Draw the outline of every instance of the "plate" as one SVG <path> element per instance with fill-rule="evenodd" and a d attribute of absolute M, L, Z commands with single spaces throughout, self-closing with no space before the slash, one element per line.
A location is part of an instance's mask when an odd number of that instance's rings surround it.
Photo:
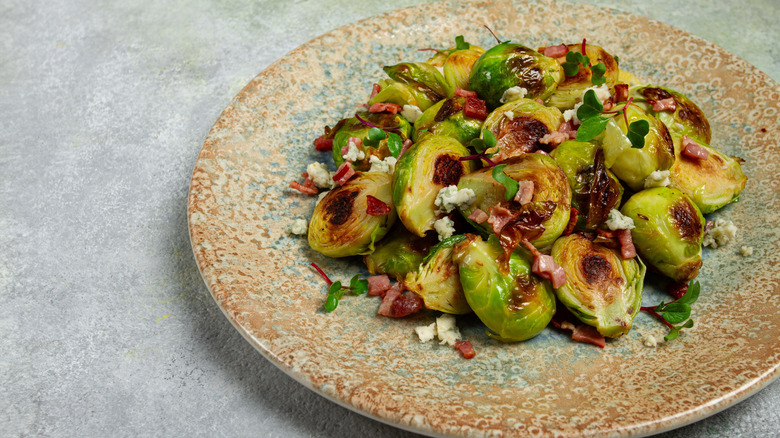
<path fill-rule="evenodd" d="M 777 141 L 780 87 L 756 68 L 718 47 L 665 24 L 621 12 L 553 1 L 527 2 L 435 3 L 388 13 L 331 31 L 297 48 L 259 74 L 231 102 L 209 132 L 194 169 L 189 195 L 188 216 L 193 250 L 202 276 L 218 305 L 241 334 L 268 359 L 298 381 L 337 403 L 398 427 L 432 435 L 575 436 L 647 435 L 675 428 L 713 414 L 755 393 L 780 374 L 780 254 L 776 250 L 780 184 Z M 312 161 L 329 161 L 328 154 L 314 151 L 313 140 L 369 96 L 372 83 L 383 77 L 381 65 L 425 58 L 418 48 L 450 46 L 458 33 L 484 48 L 495 44 L 484 23 L 501 36 L 532 47 L 586 39 L 620 57 L 623 67 L 649 82 L 681 90 L 701 106 L 713 126 L 713 147 L 745 159 L 744 170 L 750 179 L 741 200 L 710 216 L 730 219 L 741 229 L 736 244 L 707 252 L 700 276 L 702 295 L 694 307 L 695 326 L 673 341 L 649 348 L 643 341 L 649 334 L 660 339 L 666 331 L 660 323 L 643 314 L 637 317 L 632 332 L 602 349 L 569 341 L 566 335 L 550 329 L 525 343 L 501 344 L 488 338 L 474 319 L 458 318 L 464 337 L 471 340 L 478 355 L 466 361 L 453 349 L 433 343 L 420 344 L 413 327 L 433 322 L 431 313 L 397 321 L 375 315 L 379 302 L 373 297 L 346 297 L 332 314 L 321 311 L 327 288 L 309 264 L 316 261 L 332 278 L 344 280 L 364 270 L 359 260 L 329 259 L 309 249 L 305 239 L 287 232 L 294 219 L 310 217 L 315 200 L 287 188 Z M 657 303 L 664 296 L 649 288 L 644 304 Z M 754 247 L 754 254 L 746 259 L 738 253 L 741 245 Z"/>

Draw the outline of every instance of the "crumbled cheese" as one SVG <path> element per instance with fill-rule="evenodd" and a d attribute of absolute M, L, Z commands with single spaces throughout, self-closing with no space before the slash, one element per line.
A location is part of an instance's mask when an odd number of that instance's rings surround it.
<path fill-rule="evenodd" d="M 704 232 L 702 245 L 714 249 L 728 244 L 736 238 L 737 228 L 732 221 L 721 219 L 716 219 L 713 226 Z"/>
<path fill-rule="evenodd" d="M 472 189 L 466 188 L 459 190 L 456 185 L 451 185 L 440 190 L 435 200 L 435 206 L 440 207 L 439 211 L 449 213 L 459 207 L 467 207 L 477 200 L 475 193 Z"/>
<path fill-rule="evenodd" d="M 754 250 L 753 249 L 752 247 L 748 246 L 742 246 L 740 250 L 740 254 L 744 257 L 748 257 L 752 255 Z"/>
<path fill-rule="evenodd" d="M 583 98 L 585 93 L 589 90 L 594 90 L 596 96 L 599 101 L 603 103 L 611 97 L 611 92 L 610 94 L 609 88 L 605 83 L 597 87 L 590 87 L 583 92 Z"/>
<path fill-rule="evenodd" d="M 434 222 L 434 228 L 438 235 L 440 241 L 441 241 L 452 236 L 455 231 L 454 226 L 454 222 L 450 218 L 446 216 Z"/>
<path fill-rule="evenodd" d="M 520 98 L 524 98 L 528 94 L 528 90 L 526 88 L 515 86 L 506 90 L 503 94 L 500 100 L 501 103 L 506 103 Z"/>
<path fill-rule="evenodd" d="M 290 225 L 289 232 L 296 235 L 306 235 L 308 226 L 305 219 L 297 219 Z"/>
<path fill-rule="evenodd" d="M 332 177 L 332 173 L 328 170 L 326 165 L 318 162 L 314 162 L 307 166 L 307 172 L 309 176 L 313 181 L 315 185 L 319 188 L 330 189 L 334 187 L 335 183 Z"/>
<path fill-rule="evenodd" d="M 377 156 L 372 155 L 369 159 L 371 165 L 370 172 L 382 172 L 387 173 L 392 175 L 394 172 L 395 166 L 397 162 L 396 158 L 392 156 L 387 156 L 384 160 L 380 160 Z"/>
<path fill-rule="evenodd" d="M 652 172 L 646 178 L 644 182 L 644 188 L 663 187 L 668 187 L 671 183 L 669 178 L 670 174 L 670 170 L 657 170 Z"/>
<path fill-rule="evenodd" d="M 424 343 L 434 339 L 437 333 L 436 326 L 436 321 L 427 326 L 419 326 L 415 328 L 415 332 L 416 332 L 420 340 L 420 342 Z"/>
<path fill-rule="evenodd" d="M 514 115 L 513 111 L 508 110 L 503 113 L 504 116 L 511 121 L 513 120 L 514 116 Z"/>
<path fill-rule="evenodd" d="M 401 113 L 403 117 L 407 119 L 412 124 L 416 122 L 417 120 L 423 113 L 420 108 L 414 105 L 410 105 L 406 104 L 408 105 L 403 105 L 403 109 Z"/>
<path fill-rule="evenodd" d="M 609 91 L 609 87 L 605 84 L 598 87 L 590 87 L 583 91 L 582 95 L 579 100 L 579 102 L 575 105 L 573 109 L 567 110 L 564 111 L 563 116 L 565 121 L 572 121 L 576 125 L 582 124 L 577 115 L 577 110 L 582 106 L 585 93 L 589 90 L 593 90 L 595 93 L 597 99 L 602 103 L 609 99 L 611 95 Z"/>
<path fill-rule="evenodd" d="M 347 153 L 342 156 L 344 160 L 353 162 L 359 160 L 363 160 L 365 157 L 365 153 L 359 149 L 355 143 L 351 141 L 348 141 L 348 148 Z"/>
<path fill-rule="evenodd" d="M 656 347 L 657 345 L 657 341 L 654 336 L 651 335 L 647 335 L 643 340 L 644 345 L 648 347 Z"/>
<path fill-rule="evenodd" d="M 574 109 L 564 110 L 563 115 L 564 121 L 568 122 L 569 121 L 573 121 L 574 124 L 580 124 L 580 122 L 576 114 L 577 109 L 581 106 L 581 103 L 580 103 L 576 105 Z"/>
<path fill-rule="evenodd" d="M 605 222 L 605 224 L 610 230 L 629 229 L 634 229 L 635 225 L 632 218 L 625 216 L 619 211 L 613 208 L 608 214 L 608 218 Z"/>
<path fill-rule="evenodd" d="M 454 347 L 455 342 L 460 339 L 461 335 L 456 325 L 456 318 L 452 315 L 446 314 L 436 319 L 437 338 L 441 341 L 440 344 L 447 344 Z"/>

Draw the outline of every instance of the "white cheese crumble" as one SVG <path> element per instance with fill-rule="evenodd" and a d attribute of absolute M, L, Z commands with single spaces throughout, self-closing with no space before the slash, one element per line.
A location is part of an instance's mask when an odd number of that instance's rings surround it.
<path fill-rule="evenodd" d="M 296 219 L 291 225 L 289 230 L 291 234 L 300 235 L 306 235 L 308 226 L 305 219 Z"/>
<path fill-rule="evenodd" d="M 596 97 L 602 104 L 609 99 L 611 95 L 609 91 L 609 87 L 605 84 L 598 87 L 590 87 L 583 91 L 582 95 L 579 100 L 579 102 L 575 105 L 573 109 L 567 110 L 564 111 L 563 116 L 565 121 L 572 121 L 576 125 L 581 124 L 581 122 L 577 116 L 577 110 L 582 106 L 584 97 L 588 90 L 594 90 Z"/>
<path fill-rule="evenodd" d="M 501 104 L 506 103 L 520 98 L 524 98 L 528 94 L 528 90 L 526 88 L 515 86 L 506 90 L 503 94 L 500 100 Z"/>
<path fill-rule="evenodd" d="M 434 222 L 434 228 L 438 235 L 440 241 L 441 241 L 452 236 L 455 231 L 454 226 L 454 222 L 450 218 L 446 216 L 440 219 L 439 219 Z"/>
<path fill-rule="evenodd" d="M 331 172 L 327 168 L 326 164 L 315 162 L 308 165 L 306 170 L 309 176 L 313 181 L 318 188 L 331 189 L 336 184 L 333 180 Z"/>
<path fill-rule="evenodd" d="M 436 336 L 437 332 L 436 327 L 436 321 L 427 326 L 419 326 L 415 328 L 415 332 L 416 332 L 420 340 L 420 342 L 424 343 L 433 340 Z"/>
<path fill-rule="evenodd" d="M 419 117 L 423 114 L 419 107 L 412 105 L 406 104 L 408 105 L 403 105 L 403 109 L 401 113 L 403 117 L 407 119 L 412 124 L 416 122 Z"/>
<path fill-rule="evenodd" d="M 358 148 L 356 144 L 352 141 L 348 141 L 348 148 L 347 153 L 342 156 L 344 160 L 353 162 L 359 160 L 365 159 L 365 153 Z"/>
<path fill-rule="evenodd" d="M 414 329 L 421 342 L 425 343 L 434 339 L 434 337 L 438 338 L 441 344 L 446 344 L 452 346 L 461 338 L 460 332 L 456 325 L 456 318 L 452 315 L 444 314 L 433 323 L 427 326 L 419 326 Z"/>
<path fill-rule="evenodd" d="M 508 110 L 503 113 L 504 116 L 511 121 L 513 120 L 514 116 L 514 115 L 513 111 Z"/>
<path fill-rule="evenodd" d="M 652 172 L 646 178 L 644 182 L 644 188 L 646 189 L 656 187 L 665 187 L 670 186 L 671 182 L 669 178 L 670 174 L 670 170 L 657 170 Z"/>
<path fill-rule="evenodd" d="M 444 212 L 449 213 L 459 207 L 467 207 L 477 200 L 475 193 L 472 189 L 466 188 L 459 190 L 456 185 L 451 185 L 440 189 L 435 200 L 435 205 L 440 208 L 438 212 Z"/>
<path fill-rule="evenodd" d="M 716 219 L 713 226 L 704 232 L 702 245 L 714 249 L 728 244 L 736 238 L 737 228 L 732 221 L 721 219 Z"/>
<path fill-rule="evenodd" d="M 644 345 L 648 347 L 656 347 L 657 345 L 657 340 L 651 335 L 647 335 L 643 340 Z"/>
<path fill-rule="evenodd" d="M 635 225 L 632 218 L 625 216 L 619 211 L 613 208 L 608 214 L 608 218 L 605 222 L 605 225 L 611 230 L 630 229 L 634 229 Z"/>
<path fill-rule="evenodd" d="M 384 160 L 380 160 L 377 156 L 371 155 L 369 161 L 371 164 L 370 172 L 382 172 L 387 173 L 392 175 L 394 172 L 395 166 L 397 162 L 396 158 L 392 156 L 387 156 Z"/>
<path fill-rule="evenodd" d="M 748 246 L 742 246 L 740 250 L 740 254 L 744 257 L 748 257 L 752 255 L 754 250 L 753 249 L 752 247 Z"/>

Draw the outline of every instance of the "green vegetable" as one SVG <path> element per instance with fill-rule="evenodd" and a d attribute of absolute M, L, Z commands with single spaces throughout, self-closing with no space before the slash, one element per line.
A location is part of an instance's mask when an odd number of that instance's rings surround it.
<path fill-rule="evenodd" d="M 587 56 L 581 55 L 582 43 L 568 45 L 569 52 L 567 52 L 566 57 L 557 58 L 558 63 L 562 63 L 563 69 L 567 71 L 564 79 L 549 98 L 548 104 L 563 110 L 572 109 L 579 101 L 586 89 L 596 85 L 605 84 L 611 88 L 618 83 L 619 70 L 616 60 L 601 47 L 593 45 L 586 45 Z M 589 68 L 580 68 L 580 64 L 586 66 L 592 63 L 596 64 Z"/>
<path fill-rule="evenodd" d="M 414 128 L 413 141 L 419 141 L 426 135 L 450 136 L 465 145 L 471 140 L 479 136 L 483 121 L 478 119 L 465 116 L 463 109 L 465 102 L 465 98 L 461 97 L 453 97 L 440 101 L 429 108 L 421 115 L 415 123 Z"/>
<path fill-rule="evenodd" d="M 660 319 L 666 323 L 670 330 L 668 334 L 663 338 L 667 341 L 672 340 L 677 338 L 681 329 L 686 328 L 692 328 L 694 324 L 693 320 L 689 319 L 691 312 L 690 305 L 694 303 L 698 298 L 700 291 L 700 286 L 698 282 L 691 280 L 684 296 L 668 304 L 662 302 L 658 305 L 654 307 L 642 307 L 641 310 L 645 310 Z M 685 320 L 685 323 L 680 325 L 673 325 L 681 323 Z"/>
<path fill-rule="evenodd" d="M 439 241 L 434 236 L 420 237 L 411 233 L 400 223 L 396 223 L 388 235 L 376 243 L 374 252 L 364 256 L 364 261 L 370 274 L 387 274 L 397 279 L 403 279 L 407 273 L 416 270 L 428 253 L 431 247 Z"/>
<path fill-rule="evenodd" d="M 452 314 L 462 314 L 471 313 L 471 309 L 467 302 L 462 289 L 458 272 L 458 267 L 452 260 L 453 246 L 467 238 L 463 235 L 456 235 L 442 241 L 432 248 L 430 253 L 416 271 L 410 272 L 403 281 L 404 287 L 418 294 L 423 299 L 426 308 Z"/>
<path fill-rule="evenodd" d="M 504 168 L 508 165 L 504 164 L 500 164 L 492 168 L 492 175 L 494 179 L 505 187 L 505 200 L 509 201 L 513 199 L 517 193 L 519 186 L 518 182 L 510 177 L 503 172 Z"/>
<path fill-rule="evenodd" d="M 338 129 L 333 138 L 334 142 L 332 152 L 334 163 L 338 166 L 345 161 L 342 154 L 342 150 L 348 143 L 349 137 L 355 137 L 363 139 L 363 144 L 357 148 L 364 153 L 365 157 L 352 163 L 352 167 L 358 171 L 367 171 L 371 168 L 370 157 L 377 156 L 380 160 L 392 155 L 389 145 L 388 134 L 394 134 L 402 141 L 410 137 L 412 128 L 408 121 L 398 114 L 361 112 L 360 117 L 379 128 L 369 127 L 355 117 L 347 119 L 337 125 Z"/>
<path fill-rule="evenodd" d="M 360 279 L 360 274 L 356 274 L 351 278 L 349 287 L 343 287 L 340 281 L 333 282 L 329 287 L 328 293 L 325 302 L 323 306 L 326 311 L 331 312 L 336 309 L 345 292 L 351 292 L 355 295 L 360 295 L 366 293 L 368 289 L 368 281 L 365 279 Z"/>
<path fill-rule="evenodd" d="M 711 140 L 711 128 L 706 116 L 696 104 L 684 95 L 672 89 L 650 85 L 632 87 L 629 91 L 629 95 L 650 114 L 662 121 L 673 134 L 679 136 L 686 135 L 701 144 L 709 144 Z M 659 101 L 671 98 L 675 101 L 675 110 L 653 111 L 651 101 Z"/>
<path fill-rule="evenodd" d="M 488 153 L 496 153 L 494 161 L 499 162 L 508 158 L 548 147 L 539 142 L 542 137 L 557 130 L 563 122 L 563 115 L 557 108 L 545 106 L 531 99 L 520 98 L 511 101 L 497 108 L 489 114 L 483 125 L 483 131 L 490 131 L 497 140 L 497 149 L 490 149 Z"/>

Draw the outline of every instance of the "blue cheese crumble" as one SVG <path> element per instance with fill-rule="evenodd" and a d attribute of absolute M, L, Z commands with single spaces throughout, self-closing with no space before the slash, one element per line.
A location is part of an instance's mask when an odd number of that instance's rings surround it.
<path fill-rule="evenodd" d="M 528 94 L 528 90 L 526 88 L 515 86 L 505 90 L 500 100 L 501 104 L 506 103 L 520 98 L 524 98 Z"/>
<path fill-rule="evenodd" d="M 713 249 L 727 245 L 736 238 L 737 228 L 732 221 L 719 218 L 715 220 L 713 226 L 709 229 L 705 230 L 702 243 L 703 247 L 709 247 Z"/>
<path fill-rule="evenodd" d="M 434 228 L 438 235 L 440 241 L 441 241 L 452 236 L 455 231 L 454 226 L 454 222 L 450 218 L 446 216 L 440 219 L 439 219 L 434 222 Z"/>
<path fill-rule="evenodd" d="M 671 182 L 669 178 L 670 174 L 670 170 L 657 170 L 652 172 L 648 175 L 644 181 L 644 188 L 646 189 L 656 187 L 665 187 L 670 186 Z"/>
<path fill-rule="evenodd" d="M 460 191 L 456 185 L 452 185 L 440 189 L 434 202 L 437 207 L 439 207 L 439 212 L 444 212 L 449 213 L 459 207 L 467 207 L 477 200 L 474 190 L 468 188 L 460 189 Z"/>
<path fill-rule="evenodd" d="M 608 219 L 605 221 L 605 225 L 611 230 L 630 229 L 634 229 L 635 225 L 632 218 L 624 215 L 620 211 L 613 209 L 608 213 Z"/>
<path fill-rule="evenodd" d="M 363 160 L 365 157 L 365 153 L 359 149 L 353 141 L 348 141 L 348 148 L 347 153 L 342 156 L 344 160 L 352 162 L 359 160 Z"/>

